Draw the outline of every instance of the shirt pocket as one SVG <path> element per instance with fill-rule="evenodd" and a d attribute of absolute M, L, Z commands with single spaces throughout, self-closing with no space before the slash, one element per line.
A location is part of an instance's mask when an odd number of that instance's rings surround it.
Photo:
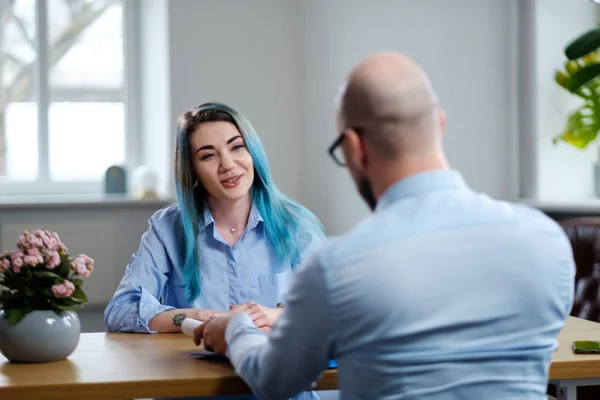
<path fill-rule="evenodd" d="M 282 273 L 254 276 L 250 276 L 250 296 L 252 301 L 263 306 L 274 308 L 279 303 L 283 301 L 284 295 L 288 288 L 290 280 L 290 275 L 287 271 Z"/>

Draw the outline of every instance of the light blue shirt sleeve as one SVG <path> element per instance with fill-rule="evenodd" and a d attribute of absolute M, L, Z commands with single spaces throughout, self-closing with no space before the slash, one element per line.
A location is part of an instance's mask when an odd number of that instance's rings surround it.
<path fill-rule="evenodd" d="M 164 305 L 158 300 L 168 279 L 170 264 L 165 247 L 160 238 L 157 227 L 151 218 L 149 222 L 149 229 L 142 237 L 139 249 L 133 256 L 132 262 L 128 267 L 112 299 L 105 310 L 104 319 L 106 329 L 110 332 L 117 331 L 123 332 L 156 333 L 148 328 L 148 324 L 158 313 L 174 309 L 174 307 Z"/>
<path fill-rule="evenodd" d="M 226 332 L 226 340 L 228 344 L 227 354 L 238 374 L 248 384 L 259 399 L 287 399 L 302 391 L 310 389 L 311 385 L 328 366 L 328 361 L 333 354 L 333 324 L 328 305 L 326 287 L 323 271 L 314 254 L 297 270 L 287 297 L 284 312 L 268 336 L 255 328 L 249 316 L 245 314 L 237 314 L 230 320 Z"/>

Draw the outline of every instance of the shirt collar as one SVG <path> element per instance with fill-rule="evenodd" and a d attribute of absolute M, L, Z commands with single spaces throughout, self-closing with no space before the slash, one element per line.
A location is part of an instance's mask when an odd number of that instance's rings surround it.
<path fill-rule="evenodd" d="M 439 190 L 466 190 L 468 187 L 460 173 L 454 170 L 434 170 L 415 174 L 401 180 L 389 187 L 379 199 L 376 206 L 376 211 L 382 210 L 405 197 L 415 196 Z"/>
<path fill-rule="evenodd" d="M 207 202 L 205 200 L 203 208 L 203 218 L 200 222 L 199 231 L 201 232 L 205 230 L 209 225 L 214 224 L 214 219 L 211 212 Z M 247 225 L 247 229 L 250 230 L 254 229 L 259 223 L 265 223 L 262 217 L 253 203 L 252 204 Z"/>

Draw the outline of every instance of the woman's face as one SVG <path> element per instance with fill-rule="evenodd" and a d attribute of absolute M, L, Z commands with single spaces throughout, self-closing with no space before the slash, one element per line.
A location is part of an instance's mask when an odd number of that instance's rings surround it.
<path fill-rule="evenodd" d="M 254 171 L 252 158 L 245 145 L 244 139 L 234 125 L 228 122 L 219 121 L 201 123 L 189 136 L 192 165 L 198 180 L 212 197 L 218 200 L 236 200 L 247 196 L 252 185 L 254 177 Z"/>

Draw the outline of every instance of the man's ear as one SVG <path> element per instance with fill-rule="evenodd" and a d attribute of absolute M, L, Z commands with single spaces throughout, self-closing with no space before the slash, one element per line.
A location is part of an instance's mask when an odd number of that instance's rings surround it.
<path fill-rule="evenodd" d="M 348 129 L 346 133 L 346 137 L 343 144 L 346 148 L 346 159 L 348 164 L 351 164 L 353 169 L 358 172 L 363 172 L 365 168 L 367 163 L 366 154 L 364 146 L 364 142 L 358 134 L 352 129 Z"/>
<path fill-rule="evenodd" d="M 440 131 L 442 135 L 445 133 L 446 124 L 447 116 L 445 110 L 440 108 L 438 112 L 439 117 L 438 118 L 440 126 Z"/>

